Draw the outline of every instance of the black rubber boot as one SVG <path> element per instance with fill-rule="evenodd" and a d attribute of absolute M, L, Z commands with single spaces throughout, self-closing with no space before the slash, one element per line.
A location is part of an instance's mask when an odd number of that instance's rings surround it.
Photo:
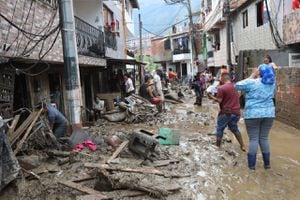
<path fill-rule="evenodd" d="M 250 170 L 255 170 L 256 160 L 256 154 L 252 154 L 248 153 L 247 156 L 248 154 L 248 166 Z"/>
<path fill-rule="evenodd" d="M 222 138 L 223 137 L 217 137 L 216 140 L 216 146 L 220 147 L 221 146 Z"/>
<path fill-rule="evenodd" d="M 235 134 L 235 136 L 240 145 L 240 149 L 243 151 L 247 151 L 246 150 L 242 137 L 243 136 L 239 133 L 240 134 Z"/>
<path fill-rule="evenodd" d="M 266 169 L 270 169 L 271 168 L 270 163 L 270 153 L 262 153 L 263 160 L 264 164 L 264 168 Z"/>

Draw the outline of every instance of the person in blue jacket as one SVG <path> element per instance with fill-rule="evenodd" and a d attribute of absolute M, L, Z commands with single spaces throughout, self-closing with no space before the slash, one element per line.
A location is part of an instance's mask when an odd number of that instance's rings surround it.
<path fill-rule="evenodd" d="M 256 156 L 259 145 L 261 150 L 265 169 L 270 169 L 270 154 L 269 133 L 273 123 L 275 116 L 275 108 L 273 100 L 275 92 L 275 76 L 273 68 L 269 65 L 265 64 L 261 64 L 259 68 L 254 71 L 248 79 L 243 80 L 236 83 L 235 88 L 245 93 L 245 104 L 244 117 L 247 131 L 249 139 L 248 162 L 248 166 L 250 170 L 255 170 L 256 160 Z"/>
<path fill-rule="evenodd" d="M 64 137 L 65 134 L 67 130 L 68 122 L 64 115 L 57 109 L 53 106 L 50 104 L 43 104 L 43 113 L 45 113 L 47 115 L 50 126 L 55 136 L 58 138 Z"/>

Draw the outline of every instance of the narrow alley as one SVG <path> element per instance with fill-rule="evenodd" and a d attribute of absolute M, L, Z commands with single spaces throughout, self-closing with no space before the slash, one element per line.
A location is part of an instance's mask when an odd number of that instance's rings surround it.
<path fill-rule="evenodd" d="M 154 200 L 298 200 L 300 195 L 300 6 L 300 0 L 71 0 L 0 0 L 0 200 Z"/>

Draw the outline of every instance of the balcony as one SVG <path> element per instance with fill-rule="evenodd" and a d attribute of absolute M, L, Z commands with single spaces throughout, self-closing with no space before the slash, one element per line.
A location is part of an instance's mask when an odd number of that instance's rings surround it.
<path fill-rule="evenodd" d="M 173 51 L 173 55 L 184 54 L 189 54 L 190 53 L 190 49 L 174 49 Z"/>
<path fill-rule="evenodd" d="M 81 19 L 77 17 L 75 17 L 76 40 L 78 50 L 78 54 L 93 57 L 104 57 L 105 55 L 104 34 L 104 33 L 95 27 L 89 24 Z"/>
<path fill-rule="evenodd" d="M 173 52 L 173 62 L 178 62 L 188 60 L 192 59 L 191 58 L 190 50 L 188 49 L 174 49 Z"/>
<path fill-rule="evenodd" d="M 114 33 L 107 28 L 104 29 L 105 33 L 105 46 L 111 48 L 115 50 L 117 50 L 117 44 L 116 37 L 115 33 Z"/>

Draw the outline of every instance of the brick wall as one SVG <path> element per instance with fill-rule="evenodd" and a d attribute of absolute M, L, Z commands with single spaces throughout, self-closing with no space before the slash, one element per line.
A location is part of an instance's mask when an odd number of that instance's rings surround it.
<path fill-rule="evenodd" d="M 25 30 L 25 31 L 42 35 L 46 33 L 48 29 L 49 30 L 54 28 L 58 23 L 58 13 L 51 7 L 46 4 L 39 1 L 21 0 L 8 0 L 4 1 L 0 1 L 0 12 L 19 27 Z M 11 57 L 22 57 L 22 54 L 25 48 L 29 49 L 37 42 L 33 41 L 29 42 L 30 40 L 20 31 L 10 25 L 2 18 L 0 18 L 0 45 L 2 48 L 5 43 L 11 45 L 10 50 L 0 52 L 0 56 Z M 53 48 L 47 55 L 44 60 L 58 61 L 63 62 L 62 49 L 62 44 L 60 35 L 59 33 L 59 37 L 55 44 Z M 54 40 L 56 33 L 47 38 L 44 44 L 40 43 L 34 50 L 29 52 L 26 58 L 31 59 L 38 59 L 40 50 L 44 45 L 42 54 L 48 49 Z M 54 20 L 53 24 L 50 28 L 48 24 L 53 15 L 54 16 Z"/>
<path fill-rule="evenodd" d="M 154 62 L 167 61 L 172 60 L 172 55 L 171 50 L 165 50 L 165 46 L 164 46 L 166 38 L 162 38 L 164 39 L 159 39 L 153 40 L 151 41 L 152 49 L 151 47 L 152 52 L 151 53 L 153 57 L 154 61 Z"/>
<path fill-rule="evenodd" d="M 45 30 L 51 30 L 58 24 L 59 20 L 58 11 L 55 11 L 54 8 L 45 3 L 40 0 L 30 1 L 32 0 L 8 0 L 4 1 L 0 0 L 0 11 L 4 16 L 27 32 L 43 35 L 45 34 Z M 43 55 L 53 42 L 56 36 L 56 32 L 46 39 L 44 43 L 42 42 L 38 45 L 24 57 L 22 54 L 26 48 L 29 49 L 35 45 L 37 41 L 31 41 L 20 31 L 13 27 L 6 21 L 0 17 L 0 56 L 9 57 L 20 57 L 24 59 L 38 60 L 40 51 L 42 49 L 41 55 L 42 53 Z M 45 56 L 43 60 L 58 63 L 63 63 L 63 55 L 61 34 L 58 32 L 58 37 L 51 51 Z M 80 55 L 79 58 L 79 63 L 84 65 L 105 66 L 106 64 L 104 59 L 88 57 Z M 7 52 L 2 50 L 4 44 L 12 45 Z M 54 17 L 53 25 L 49 28 L 49 20 Z M 119 52 L 123 52 L 120 48 Z"/>
<path fill-rule="evenodd" d="M 300 68 L 283 68 L 278 70 L 277 75 L 277 84 L 276 103 L 277 115 L 277 119 L 281 121 L 297 128 L 300 129 L 300 73 Z"/>

